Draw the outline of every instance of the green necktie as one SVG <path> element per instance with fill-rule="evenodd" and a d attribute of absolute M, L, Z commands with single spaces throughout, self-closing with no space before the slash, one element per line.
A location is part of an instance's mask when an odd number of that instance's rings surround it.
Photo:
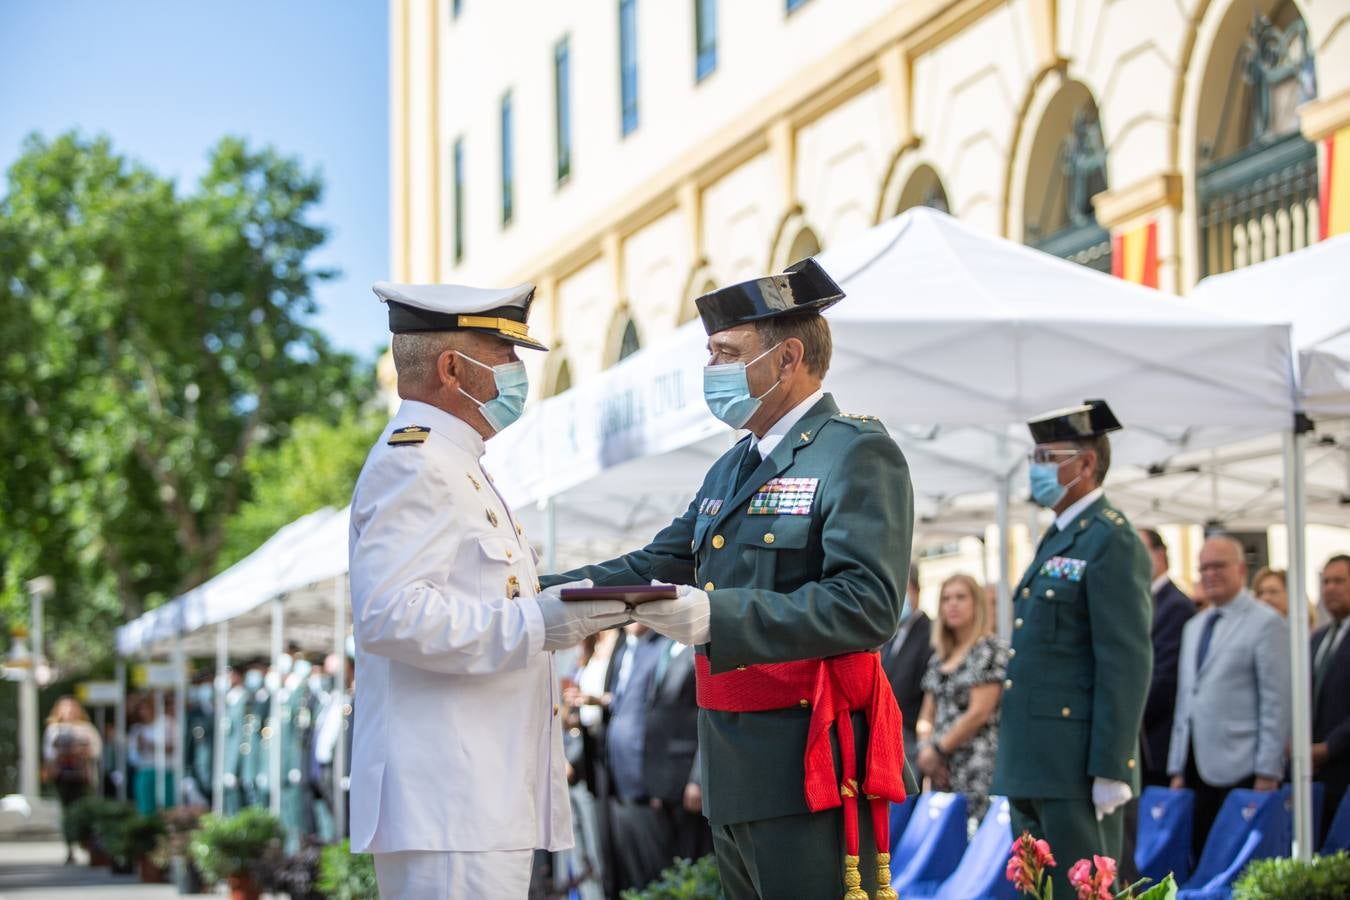
<path fill-rule="evenodd" d="M 737 471 L 736 481 L 732 493 L 738 493 L 763 460 L 757 446 L 753 444 L 748 446 Z"/>

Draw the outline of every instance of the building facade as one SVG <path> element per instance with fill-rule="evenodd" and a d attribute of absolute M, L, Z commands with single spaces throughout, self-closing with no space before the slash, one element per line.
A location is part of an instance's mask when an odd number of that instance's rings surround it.
<path fill-rule="evenodd" d="M 526 354 L 534 398 L 558 393 L 695 316 L 693 298 L 718 286 L 772 272 L 918 204 L 935 206 L 986 230 L 1165 291 L 1185 293 L 1204 275 L 1243 266 L 1350 229 L 1350 0 L 595 0 L 568 4 L 506 0 L 391 0 L 392 274 L 398 280 L 500 285 L 529 280 L 540 286 L 531 326 L 553 349 L 548 355 Z"/>

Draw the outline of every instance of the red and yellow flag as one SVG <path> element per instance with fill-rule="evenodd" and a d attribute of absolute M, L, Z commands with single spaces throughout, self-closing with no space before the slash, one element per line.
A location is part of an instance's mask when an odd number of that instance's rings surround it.
<path fill-rule="evenodd" d="M 1320 230 L 1322 239 L 1350 232 L 1350 126 L 1346 126 L 1325 139 L 1324 170 L 1321 182 L 1320 211 Z"/>
<path fill-rule="evenodd" d="M 1155 220 L 1127 231 L 1121 231 L 1113 236 L 1112 274 L 1119 278 L 1156 289 L 1159 283 L 1158 270 L 1157 225 Z"/>

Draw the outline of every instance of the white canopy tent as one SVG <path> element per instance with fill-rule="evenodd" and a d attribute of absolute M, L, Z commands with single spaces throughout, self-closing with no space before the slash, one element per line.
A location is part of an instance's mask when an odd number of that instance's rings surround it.
<path fill-rule="evenodd" d="M 963 528 L 984 519 L 992 497 L 999 519 L 1001 620 L 1010 619 L 1006 547 L 1013 487 L 1028 445 L 1023 423 L 1032 413 L 1105 396 L 1128 427 L 1113 445 L 1116 468 L 1143 472 L 1163 461 L 1240 440 L 1287 431 L 1293 415 L 1292 361 L 1287 326 L 1227 317 L 982 233 L 939 213 L 919 208 L 882 224 L 819 258 L 849 296 L 829 312 L 836 347 L 826 385 L 844 407 L 880 416 L 896 435 L 910 462 L 922 528 Z M 523 420 L 491 442 L 486 464 L 534 537 L 542 537 L 550 563 L 594 558 L 647 537 L 682 511 L 707 468 L 736 438 L 706 411 L 701 388 L 705 335 L 696 321 L 564 394 L 533 405 Z M 287 540 L 276 559 L 262 549 L 233 569 L 144 623 L 130 623 L 118 637 L 123 654 L 199 645 L 207 625 L 260 637 L 265 618 L 278 654 L 282 607 L 289 622 L 334 620 L 345 608 L 346 529 L 343 513 L 330 513 Z M 282 562 L 311 556 L 329 561 L 298 570 Z M 559 534 L 588 536 L 582 541 L 561 540 Z"/>
<path fill-rule="evenodd" d="M 1350 416 L 1350 311 L 1345 307 L 1350 270 L 1350 237 L 1336 237 L 1260 264 L 1202 280 L 1192 295 L 1198 304 L 1255 319 L 1268 314 L 1277 301 L 1280 316 L 1292 322 L 1292 341 L 1299 354 L 1298 379 L 1298 421 L 1283 445 L 1283 471 L 1288 502 L 1289 566 L 1287 576 L 1290 596 L 1301 602 L 1308 595 L 1305 546 L 1310 468 L 1305 457 L 1313 423 L 1303 415 L 1333 419 L 1321 429 L 1312 453 L 1323 451 L 1341 464 L 1343 473 L 1350 472 L 1346 457 L 1345 418 Z M 1295 849 L 1305 857 L 1313 835 L 1311 819 L 1311 699 L 1307 623 L 1303 616 L 1289 616 L 1293 724 L 1292 763 L 1295 805 Z M 1350 502 L 1350 489 L 1342 473 L 1341 505 Z"/>

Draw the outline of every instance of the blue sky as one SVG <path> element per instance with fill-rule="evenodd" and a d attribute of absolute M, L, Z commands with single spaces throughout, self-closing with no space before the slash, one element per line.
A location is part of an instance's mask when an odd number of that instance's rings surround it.
<path fill-rule="evenodd" d="M 117 149 L 190 189 L 204 169 L 205 152 L 224 134 L 239 134 L 254 144 L 269 144 L 320 169 L 326 182 L 325 200 L 314 219 L 330 228 L 330 238 L 314 262 L 341 269 L 342 276 L 319 287 L 317 323 L 338 345 L 368 357 L 387 340 L 383 310 L 368 288 L 388 274 L 388 15 L 384 0 L 132 0 L 0 0 L 0 168 L 6 169 L 19 154 L 22 138 L 34 130 L 49 136 L 75 127 L 87 134 L 107 133 Z"/>

